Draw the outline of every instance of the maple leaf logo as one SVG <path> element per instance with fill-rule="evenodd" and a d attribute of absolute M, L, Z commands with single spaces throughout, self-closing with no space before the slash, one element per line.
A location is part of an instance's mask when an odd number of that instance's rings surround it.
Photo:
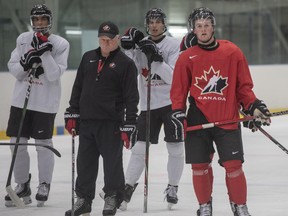
<path fill-rule="evenodd" d="M 195 80 L 196 81 L 194 85 L 202 91 L 201 94 L 215 93 L 218 94 L 223 95 L 223 91 L 228 85 L 227 80 L 229 79 L 227 78 L 223 78 L 220 74 L 220 70 L 216 71 L 214 69 L 212 65 L 208 71 L 205 71 L 204 69 L 204 75 L 203 75 L 199 78 L 200 77 L 196 77 Z"/>
<path fill-rule="evenodd" d="M 149 72 L 146 68 L 142 68 L 142 74 L 146 79 L 147 77 Z"/>

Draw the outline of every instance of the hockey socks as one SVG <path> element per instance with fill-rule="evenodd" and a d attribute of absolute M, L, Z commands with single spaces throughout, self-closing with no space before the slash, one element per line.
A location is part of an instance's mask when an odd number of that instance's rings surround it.
<path fill-rule="evenodd" d="M 247 190 L 246 179 L 244 173 L 242 169 L 242 162 L 239 160 L 231 160 L 233 161 L 228 161 L 223 163 L 224 168 L 225 166 L 226 174 L 226 184 L 230 201 L 231 201 L 237 204 L 246 204 L 247 196 Z"/>
<path fill-rule="evenodd" d="M 194 190 L 199 203 L 202 204 L 207 203 L 209 202 L 211 198 L 212 190 L 213 175 L 209 174 L 209 163 L 203 163 L 201 164 L 192 164 L 193 182 Z M 210 173 L 212 169 L 210 165 Z M 212 176 L 212 180 L 211 178 Z"/>

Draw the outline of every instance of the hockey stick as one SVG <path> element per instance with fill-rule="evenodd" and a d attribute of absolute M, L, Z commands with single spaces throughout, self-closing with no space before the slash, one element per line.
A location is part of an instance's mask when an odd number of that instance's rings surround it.
<path fill-rule="evenodd" d="M 262 127 L 258 128 L 260 132 L 261 132 L 273 142 L 282 150 L 287 154 L 288 154 L 288 150 L 282 145 L 274 138 L 266 131 L 262 128 L 260 128 Z"/>
<path fill-rule="evenodd" d="M 146 142 L 145 161 L 145 169 L 144 188 L 144 205 L 143 212 L 146 213 L 147 213 L 148 198 L 148 178 L 149 158 L 149 154 L 150 136 L 150 107 L 151 89 L 151 60 L 150 56 L 147 56 L 148 66 L 148 71 L 147 90 L 147 102 L 146 121 Z"/>
<path fill-rule="evenodd" d="M 282 150 L 287 154 L 288 154 L 288 150 L 282 145 L 273 137 L 265 130 L 261 127 L 257 127 L 258 130 L 268 138 L 274 143 Z M 246 117 L 247 115 L 241 110 L 240 109 L 240 113 L 244 116 Z"/>
<path fill-rule="evenodd" d="M 219 121 L 217 122 L 204 124 L 198 125 L 187 127 L 187 131 L 192 131 L 199 130 L 203 129 L 212 128 L 216 126 L 220 126 L 229 124 L 233 124 L 235 123 L 249 121 L 254 119 L 257 117 L 251 116 L 247 116 L 243 118 L 234 119 L 230 120 Z M 285 111 L 282 111 L 271 113 L 271 117 L 281 116 L 282 115 L 286 115 L 288 114 L 288 110 L 283 110 Z"/>
<path fill-rule="evenodd" d="M 53 147 L 41 144 L 33 143 L 16 143 L 4 142 L 0 142 L 0 147 L 1 145 L 6 146 L 15 146 L 15 147 L 19 145 L 32 146 L 39 146 L 45 148 L 46 148 L 52 151 L 56 156 L 61 157 L 61 154 L 54 148 Z"/>
<path fill-rule="evenodd" d="M 74 186 L 75 182 L 74 178 L 75 180 L 75 139 L 76 133 L 75 129 L 72 129 L 72 203 L 71 212 L 71 216 L 74 216 L 74 194 L 75 188 Z"/>
<path fill-rule="evenodd" d="M 6 186 L 6 190 L 9 196 L 15 205 L 19 208 L 24 208 L 25 206 L 21 199 L 17 196 L 16 192 L 12 189 L 11 184 L 12 175 L 16 158 L 17 155 L 18 145 L 16 144 L 13 152 L 12 157 L 11 163 L 7 180 Z M 30 72 L 28 76 L 28 85 L 24 102 L 23 108 L 18 130 L 16 142 L 17 143 L 19 143 L 23 125 L 26 113 L 28 102 L 31 90 L 33 79 L 37 69 L 38 65 L 39 64 L 34 63 Z"/>

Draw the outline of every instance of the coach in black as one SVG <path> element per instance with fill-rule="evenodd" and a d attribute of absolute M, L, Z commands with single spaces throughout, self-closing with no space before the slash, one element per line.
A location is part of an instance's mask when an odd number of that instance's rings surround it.
<path fill-rule="evenodd" d="M 105 203 L 103 211 L 103 215 L 115 215 L 123 196 L 124 184 L 124 179 L 122 159 L 123 144 L 121 138 L 125 140 L 124 145 L 128 148 L 132 146 L 135 141 L 137 112 L 138 112 L 137 106 L 139 101 L 139 96 L 137 86 L 137 70 L 134 62 L 121 51 L 119 47 L 119 31 L 117 26 L 111 22 L 105 22 L 100 25 L 98 34 L 100 47 L 96 49 L 86 52 L 83 56 L 79 66 L 69 102 L 70 106 L 66 111 L 65 116 L 65 126 L 68 132 L 72 134 L 72 129 L 76 129 L 77 134 L 79 134 L 79 146 L 77 158 L 77 165 L 76 194 L 78 198 L 74 210 L 74 216 L 76 216 L 91 212 L 92 201 L 95 196 L 95 185 L 98 173 L 99 157 L 101 155 L 103 159 L 104 175 L 104 181 Z M 64 214 L 67 216 L 71 216 L 71 209 Z"/>

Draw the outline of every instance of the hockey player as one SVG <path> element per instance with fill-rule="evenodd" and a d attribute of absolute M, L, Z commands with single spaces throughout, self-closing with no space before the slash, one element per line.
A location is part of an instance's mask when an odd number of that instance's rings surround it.
<path fill-rule="evenodd" d="M 136 137 L 136 132 L 137 106 L 139 102 L 139 95 L 137 85 L 137 69 L 134 62 L 129 58 L 120 50 L 119 43 L 120 39 L 118 27 L 113 22 L 104 22 L 99 27 L 98 35 L 100 47 L 96 49 L 86 52 L 83 56 L 79 66 L 69 102 L 70 106 L 65 113 L 65 126 L 69 133 L 72 133 L 72 129 L 76 129 L 76 133 L 79 134 L 79 146 L 77 158 L 77 166 L 76 193 L 78 198 L 75 204 L 74 216 L 78 216 L 91 211 L 92 202 L 95 197 L 95 183 L 98 175 L 99 157 L 103 157 L 104 181 L 105 185 L 103 189 L 105 193 L 105 202 L 103 211 L 103 215 L 115 215 L 118 208 L 123 199 L 123 195 L 125 184 L 122 160 L 123 145 L 121 145 L 121 136 L 125 141 L 124 146 L 129 148 L 134 144 Z M 70 209 L 64 214 L 67 216 L 73 215 Z"/>
<path fill-rule="evenodd" d="M 231 119 L 239 118 L 239 109 L 241 105 L 250 114 L 258 118 L 253 122 L 255 126 L 270 124 L 270 113 L 267 107 L 263 101 L 257 99 L 252 89 L 253 84 L 247 62 L 241 50 L 234 44 L 226 40 L 216 40 L 214 34 L 216 22 L 213 12 L 207 8 L 198 8 L 192 11 L 190 24 L 197 38 L 197 45 L 193 46 L 182 53 L 176 62 L 171 90 L 172 109 L 176 111 L 181 111 L 185 114 L 187 97 L 188 95 L 190 104 L 187 115 L 187 125 L 189 126 Z M 240 124 L 233 124 L 196 131 L 187 132 L 185 144 L 186 163 L 192 164 L 192 174 L 194 190 L 200 206 L 197 212 L 197 216 L 212 216 L 212 186 L 213 176 L 209 174 L 209 165 L 211 161 L 210 153 L 214 142 L 219 155 L 219 164 L 226 170 L 226 184 L 232 210 L 235 216 L 250 216 L 246 203 L 247 201 L 247 187 L 244 173 L 242 167 L 244 160 Z M 210 79 L 213 79 L 213 85 L 208 85 Z"/>
<path fill-rule="evenodd" d="M 179 127 L 171 121 L 172 116 L 171 109 L 170 91 L 174 66 L 179 54 L 179 46 L 180 44 L 178 40 L 164 34 L 167 30 L 165 13 L 159 8 L 152 8 L 146 13 L 145 20 L 145 26 L 148 36 L 143 39 L 144 35 L 141 31 L 133 27 L 127 30 L 121 39 L 121 44 L 128 56 L 134 60 L 138 68 L 139 78 L 140 105 L 141 109 L 137 124 L 138 132 L 138 140 L 133 148 L 127 169 L 125 179 L 126 183 L 125 192 L 126 192 L 125 201 L 129 202 L 145 166 L 146 134 L 147 91 L 147 76 L 149 68 L 148 61 L 152 62 L 151 67 L 151 100 L 149 101 L 151 110 L 150 127 L 150 143 L 157 144 L 160 130 L 164 124 L 165 139 L 168 152 L 168 162 L 167 166 L 168 176 L 168 184 L 165 190 L 165 197 L 168 203 L 169 208 L 178 202 L 177 192 L 180 179 L 183 171 L 184 163 L 184 145 L 183 128 Z M 121 208 L 125 209 L 125 203 L 123 203 Z"/>
<path fill-rule="evenodd" d="M 183 37 L 181 42 L 180 45 L 180 51 L 183 51 L 193 46 L 197 45 L 197 40 L 196 36 L 193 31 L 192 31 L 191 28 L 188 29 L 188 33 Z"/>
<path fill-rule="evenodd" d="M 34 63 L 39 64 L 34 78 L 22 131 L 19 143 L 26 143 L 31 137 L 35 139 L 35 142 L 45 145 L 53 146 L 52 139 L 54 124 L 54 120 L 59 107 L 61 92 L 61 77 L 67 67 L 67 62 L 69 51 L 69 44 L 65 39 L 50 32 L 52 25 L 52 15 L 51 11 L 47 6 L 40 4 L 33 7 L 30 15 L 31 25 L 34 32 L 27 32 L 23 33 L 17 38 L 16 47 L 11 54 L 8 64 L 9 71 L 16 79 L 9 119 L 6 133 L 10 138 L 11 142 L 15 143 L 19 127 L 19 123 L 27 90 L 28 75 Z M 38 158 L 38 177 L 39 183 L 38 190 L 36 194 L 37 206 L 43 206 L 44 202 L 48 200 L 54 165 L 54 154 L 46 148 L 36 147 Z M 24 204 L 29 204 L 32 202 L 30 197 L 31 193 L 30 184 L 31 175 L 29 173 L 30 161 L 27 146 L 19 146 L 14 167 L 14 177 L 17 184 L 15 191 L 20 198 L 23 198 Z M 5 198 L 5 205 L 8 207 L 15 206 L 8 194 Z M 13 153 L 14 147 L 10 147 Z"/>

